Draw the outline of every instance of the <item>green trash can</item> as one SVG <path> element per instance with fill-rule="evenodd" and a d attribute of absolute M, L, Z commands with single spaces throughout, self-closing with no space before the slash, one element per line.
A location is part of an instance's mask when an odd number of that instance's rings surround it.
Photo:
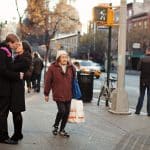
<path fill-rule="evenodd" d="M 94 77 L 94 73 L 86 74 L 79 72 L 77 74 L 78 81 L 80 88 L 82 96 L 81 98 L 83 101 L 84 102 L 91 102 L 93 97 L 93 85 Z"/>

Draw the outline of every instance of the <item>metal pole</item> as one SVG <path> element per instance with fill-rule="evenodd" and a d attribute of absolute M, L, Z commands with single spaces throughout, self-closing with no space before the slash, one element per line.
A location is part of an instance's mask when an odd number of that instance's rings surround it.
<path fill-rule="evenodd" d="M 110 70 L 111 66 L 110 68 L 111 62 L 111 41 L 112 31 L 112 27 L 111 26 L 107 29 L 109 30 L 108 37 L 108 44 L 107 57 L 107 85 L 109 88 L 109 82 L 110 74 Z"/>
<path fill-rule="evenodd" d="M 111 58 L 111 40 L 112 32 L 112 28 L 110 25 L 108 28 L 108 44 L 107 57 L 107 85 L 109 88 L 109 84 L 110 72 Z M 112 3 L 110 3 L 109 6 L 112 6 Z"/>
<path fill-rule="evenodd" d="M 112 104 L 110 112 L 114 113 L 115 114 L 130 114 L 129 112 L 128 97 L 127 92 L 125 90 L 125 65 L 126 47 L 126 21 L 127 13 L 126 0 L 121 0 L 120 15 L 119 26 L 118 43 L 118 77 L 117 88 L 114 92 L 112 96 Z"/>

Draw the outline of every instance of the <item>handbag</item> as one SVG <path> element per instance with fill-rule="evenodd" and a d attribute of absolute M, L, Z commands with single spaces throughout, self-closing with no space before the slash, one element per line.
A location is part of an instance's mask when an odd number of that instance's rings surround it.
<path fill-rule="evenodd" d="M 81 92 L 78 82 L 77 78 L 75 78 L 73 79 L 72 88 L 72 98 L 76 99 L 80 99 L 82 95 Z"/>
<path fill-rule="evenodd" d="M 83 109 L 83 104 L 82 100 L 80 100 L 72 99 L 71 103 L 70 114 L 69 112 L 68 122 L 71 123 L 80 123 L 85 122 L 84 110 Z"/>

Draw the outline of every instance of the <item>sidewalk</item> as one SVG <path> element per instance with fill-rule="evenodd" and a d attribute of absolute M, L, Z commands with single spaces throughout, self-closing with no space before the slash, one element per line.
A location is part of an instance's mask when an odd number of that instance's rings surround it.
<path fill-rule="evenodd" d="M 71 137 L 67 139 L 63 137 L 57 136 L 53 136 L 51 132 L 56 113 L 56 105 L 51 99 L 49 103 L 44 102 L 44 98 L 42 92 L 38 94 L 34 93 L 26 94 L 26 101 L 27 111 L 23 114 L 24 118 L 24 124 L 23 129 L 24 139 L 17 145 L 10 145 L 0 144 L 0 150 L 150 150 L 150 135 L 149 137 L 150 130 L 150 118 L 144 115 L 137 116 L 134 114 L 128 116 L 116 115 L 110 114 L 105 106 L 103 102 L 99 107 L 96 105 L 96 101 L 93 100 L 91 103 L 84 103 L 84 107 L 86 118 L 86 122 L 81 124 L 67 124 L 66 130 L 70 133 Z M 9 117 L 9 127 L 10 135 L 12 134 L 13 128 L 11 114 Z"/>

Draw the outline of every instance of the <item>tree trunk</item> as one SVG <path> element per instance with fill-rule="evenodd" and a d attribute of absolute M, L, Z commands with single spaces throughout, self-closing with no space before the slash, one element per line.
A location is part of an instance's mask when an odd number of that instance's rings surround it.
<path fill-rule="evenodd" d="M 48 40 L 46 44 L 46 50 L 45 57 L 44 62 L 45 60 L 44 73 L 44 78 L 45 80 L 45 76 L 47 71 L 47 65 L 48 57 L 50 49 L 50 40 Z"/>

